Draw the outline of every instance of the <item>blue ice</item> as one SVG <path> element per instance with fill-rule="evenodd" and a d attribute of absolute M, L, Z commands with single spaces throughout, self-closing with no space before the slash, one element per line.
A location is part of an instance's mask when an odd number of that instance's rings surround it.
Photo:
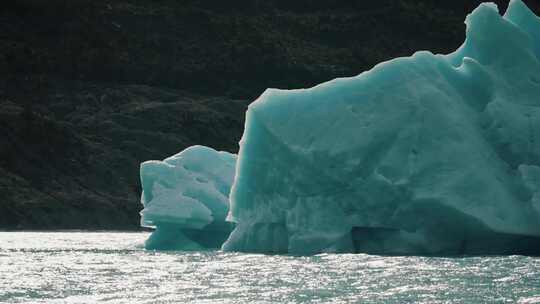
<path fill-rule="evenodd" d="M 141 226 L 156 228 L 144 245 L 148 249 L 191 250 L 198 250 L 208 248 L 219 248 L 228 236 L 234 224 L 225 222 L 225 218 L 229 209 L 229 201 L 228 197 L 233 180 L 236 161 L 236 155 L 225 152 L 218 152 L 210 148 L 199 146 L 193 146 L 181 152 L 162 161 L 147 161 L 141 164 L 140 173 L 143 190 L 141 201 L 144 207 L 141 213 Z"/>
<path fill-rule="evenodd" d="M 482 4 L 466 18 L 466 41 L 456 52 L 446 55 L 436 55 L 424 50 L 406 58 L 398 58 L 381 64 L 355 77 L 335 79 L 308 89 L 292 90 L 268 89 L 248 107 L 237 163 L 234 156 L 226 154 L 227 161 L 215 161 L 219 168 L 227 166 L 220 191 L 215 187 L 202 186 L 188 171 L 213 183 L 214 167 L 207 162 L 216 154 L 203 147 L 194 147 L 188 166 L 199 166 L 207 171 L 185 170 L 174 161 L 144 163 L 141 169 L 144 192 L 143 225 L 158 227 L 153 236 L 160 242 L 160 226 L 176 225 L 175 235 L 166 234 L 163 239 L 181 248 L 196 247 L 201 244 L 183 232 L 186 228 L 204 233 L 214 223 L 223 224 L 229 186 L 234 181 L 230 193 L 230 208 L 226 220 L 235 224 L 234 229 L 222 246 L 222 250 L 271 253 L 312 254 L 327 252 L 361 252 L 387 254 L 540 254 L 540 20 L 519 0 L 512 0 L 505 15 L 501 16 L 495 4 Z M 151 238 L 146 247 L 159 248 Z"/>
<path fill-rule="evenodd" d="M 238 159 L 236 179 L 231 192 L 231 208 L 228 218 L 237 225 L 222 249 L 236 251 L 311 254 L 326 252 L 363 252 L 389 254 L 495 254 L 540 252 L 540 20 L 521 1 L 513 0 L 504 16 L 500 15 L 495 4 L 482 4 L 466 18 L 466 42 L 455 52 L 448 55 L 435 55 L 426 51 L 417 52 L 410 57 L 391 60 L 355 77 L 335 79 L 309 89 L 293 90 L 268 89 L 249 107 Z"/>

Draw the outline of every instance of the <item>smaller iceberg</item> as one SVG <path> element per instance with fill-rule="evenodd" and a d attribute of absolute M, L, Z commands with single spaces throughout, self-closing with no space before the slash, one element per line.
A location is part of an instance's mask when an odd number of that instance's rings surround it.
<path fill-rule="evenodd" d="M 140 169 L 141 182 L 143 190 L 141 200 L 144 208 L 141 212 L 141 226 L 156 229 L 145 243 L 146 249 L 176 250 L 199 250 L 207 248 L 219 248 L 231 232 L 234 224 L 225 222 L 229 207 L 229 192 L 234 179 L 237 156 L 226 152 L 219 152 L 205 146 L 192 146 L 177 154 L 162 161 L 153 160 L 142 163 Z"/>

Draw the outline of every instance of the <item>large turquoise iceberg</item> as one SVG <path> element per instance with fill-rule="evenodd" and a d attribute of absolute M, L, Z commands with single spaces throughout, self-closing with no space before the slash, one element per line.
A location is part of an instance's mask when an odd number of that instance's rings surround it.
<path fill-rule="evenodd" d="M 323 252 L 361 252 L 387 254 L 540 254 L 540 20 L 520 0 L 513 0 L 504 16 L 500 16 L 496 4 L 482 4 L 466 18 L 467 36 L 465 43 L 453 54 L 435 55 L 424 50 L 410 57 L 391 60 L 355 77 L 336 79 L 309 89 L 293 90 L 268 89 L 249 106 L 238 159 L 228 154 L 227 164 L 237 167 L 228 171 L 232 185 L 227 221 L 234 223 L 234 229 L 222 246 L 222 250 L 273 253 L 312 254 Z M 160 248 L 169 242 L 176 248 L 193 248 L 191 241 L 214 232 L 207 230 L 213 223 L 224 224 L 224 207 L 216 211 L 202 193 L 170 199 L 179 193 L 200 187 L 196 180 L 184 181 L 159 162 L 143 165 L 143 224 L 159 228 L 152 237 L 166 242 L 148 242 L 147 247 Z M 148 189 L 163 189 L 171 190 L 161 199 Z M 191 163 L 211 168 L 205 156 Z M 228 187 L 223 187 L 220 198 L 225 206 Z M 188 237 L 185 230 L 201 232 L 195 237 Z M 200 147 L 192 151 L 195 158 L 199 150 L 209 152 Z M 167 233 L 160 237 L 160 225 Z"/>
<path fill-rule="evenodd" d="M 391 60 L 355 77 L 336 79 L 309 89 L 291 90 L 269 89 L 250 105 L 246 115 L 246 126 L 241 143 L 235 180 L 231 193 L 231 208 L 228 218 L 236 227 L 224 245 L 223 250 L 276 253 L 311 254 L 322 252 L 362 252 L 392 254 L 471 254 L 540 253 L 540 20 L 520 1 L 511 1 L 507 13 L 502 18 L 495 4 L 482 4 L 466 18 L 467 36 L 465 43 L 454 54 L 436 55 L 424 50 L 410 57 Z"/>
<path fill-rule="evenodd" d="M 190 250 L 198 250 L 208 248 L 219 248 L 232 230 L 233 224 L 224 222 L 230 206 L 228 197 L 233 180 L 236 161 L 236 155 L 225 152 L 218 152 L 210 148 L 199 146 L 193 146 L 181 152 L 162 161 L 147 161 L 141 164 L 140 173 L 143 190 L 141 200 L 144 208 L 141 212 L 141 226 L 156 228 L 144 245 L 147 249 Z"/>

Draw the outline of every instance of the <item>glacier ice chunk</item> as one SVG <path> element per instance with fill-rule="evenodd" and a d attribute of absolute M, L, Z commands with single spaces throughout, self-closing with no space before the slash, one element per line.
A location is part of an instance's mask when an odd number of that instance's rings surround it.
<path fill-rule="evenodd" d="M 246 126 L 241 142 L 228 219 L 237 225 L 223 246 L 223 250 L 304 254 L 324 252 L 361 252 L 395 254 L 431 254 L 540 253 L 540 20 L 520 0 L 512 0 L 504 17 L 494 4 L 482 4 L 466 18 L 467 39 L 455 53 L 439 56 L 423 50 L 407 58 L 399 58 L 383 63 L 355 77 L 335 79 L 309 89 L 287 90 L 268 89 L 247 109 Z"/>
<path fill-rule="evenodd" d="M 147 161 L 141 164 L 140 173 L 143 190 L 141 200 L 144 208 L 141 212 L 141 226 L 156 228 L 145 244 L 147 249 L 196 250 L 206 248 L 219 248 L 232 230 L 232 224 L 224 221 L 229 208 L 229 201 L 228 197 L 233 180 L 236 161 L 236 155 L 225 152 L 218 152 L 210 148 L 199 146 L 192 146 L 181 152 L 162 161 Z"/>

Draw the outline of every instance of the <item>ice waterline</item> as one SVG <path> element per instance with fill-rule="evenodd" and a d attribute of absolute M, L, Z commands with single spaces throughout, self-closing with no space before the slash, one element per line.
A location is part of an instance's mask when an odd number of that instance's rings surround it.
<path fill-rule="evenodd" d="M 201 147 L 190 148 L 176 157 L 199 168 L 194 171 L 157 167 L 151 178 L 146 169 L 154 163 L 142 163 L 141 174 L 144 191 L 143 222 L 160 212 L 166 215 L 151 220 L 158 228 L 153 238 L 168 245 L 162 246 L 151 238 L 146 245 L 151 248 L 195 249 L 220 246 L 227 251 L 237 251 L 309 255 L 323 252 L 442 255 L 483 254 L 540 254 L 540 51 L 540 20 L 519 0 L 511 0 L 506 13 L 501 17 L 495 4 L 482 4 L 466 18 L 466 42 L 455 52 L 448 55 L 437 55 L 424 51 L 383 63 L 355 77 L 336 79 L 309 89 L 295 90 L 269 89 L 249 106 L 238 158 Z M 170 193 L 152 199 L 147 193 Z M 189 154 L 205 156 L 191 162 Z M 220 210 L 212 210 L 215 201 L 219 201 Z"/>

